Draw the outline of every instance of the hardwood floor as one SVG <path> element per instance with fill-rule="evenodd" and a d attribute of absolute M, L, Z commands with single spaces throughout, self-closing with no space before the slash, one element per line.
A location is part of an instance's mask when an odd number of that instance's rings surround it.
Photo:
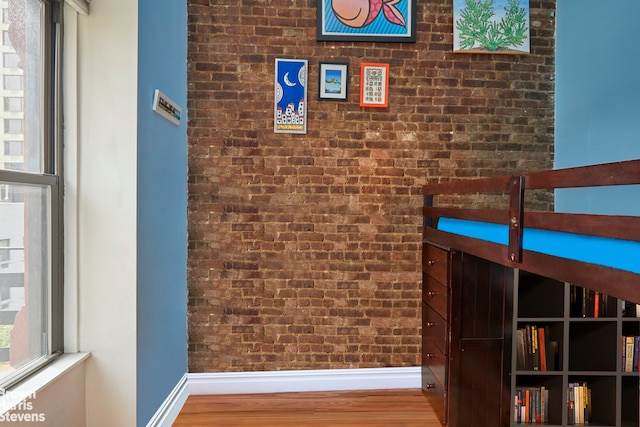
<path fill-rule="evenodd" d="M 282 393 L 243 395 L 195 395 L 188 398 L 173 426 L 176 427 L 221 426 L 251 426 L 270 427 L 281 426 L 314 427 L 318 426 L 327 427 L 356 426 L 400 427 L 404 426 L 437 427 L 441 426 L 430 404 L 420 389 L 402 389 L 400 390 L 375 390 L 323 392 Z"/>

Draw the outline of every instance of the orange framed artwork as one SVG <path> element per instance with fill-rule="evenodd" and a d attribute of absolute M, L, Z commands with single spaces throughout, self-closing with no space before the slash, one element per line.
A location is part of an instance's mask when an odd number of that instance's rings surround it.
<path fill-rule="evenodd" d="M 389 70 L 389 64 L 377 63 L 361 63 L 360 78 L 360 106 L 365 107 L 384 108 L 388 107 L 388 92 Z"/>

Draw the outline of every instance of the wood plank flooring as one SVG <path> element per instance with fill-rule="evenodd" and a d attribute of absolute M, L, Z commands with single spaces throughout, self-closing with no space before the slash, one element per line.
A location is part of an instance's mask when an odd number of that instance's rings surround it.
<path fill-rule="evenodd" d="M 420 389 L 400 389 L 398 390 L 375 390 L 323 392 L 281 393 L 242 395 L 195 395 L 188 398 L 173 426 L 176 427 L 223 426 L 249 426 L 272 427 L 278 426 L 317 427 L 365 426 L 388 427 L 442 427 L 430 404 Z"/>

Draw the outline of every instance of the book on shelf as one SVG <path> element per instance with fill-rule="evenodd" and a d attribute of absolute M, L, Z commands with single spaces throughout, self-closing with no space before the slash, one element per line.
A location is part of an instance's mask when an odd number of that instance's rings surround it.
<path fill-rule="evenodd" d="M 587 400 L 587 408 L 585 412 L 585 418 L 586 422 L 591 422 L 592 418 L 592 393 L 591 389 L 587 388 L 587 396 L 586 394 Z"/>
<path fill-rule="evenodd" d="M 634 344 L 634 337 L 630 336 L 626 336 L 628 337 L 625 337 L 626 345 L 625 369 L 625 372 L 632 372 L 633 370 L 633 366 Z"/>
<path fill-rule="evenodd" d="M 555 341 L 549 340 L 547 347 L 547 369 L 550 371 L 554 371 L 558 369 L 557 364 L 559 348 L 559 342 Z"/>
<path fill-rule="evenodd" d="M 549 390 L 543 386 L 539 387 L 517 387 L 514 394 L 514 406 L 513 421 L 519 424 L 543 424 L 547 422 L 548 418 L 548 412 Z"/>
<path fill-rule="evenodd" d="M 539 350 L 538 331 L 537 326 L 533 325 L 531 327 L 532 356 L 533 370 L 540 370 L 540 359 Z"/>
<path fill-rule="evenodd" d="M 640 342 L 640 336 L 635 336 L 634 339 L 634 346 L 633 367 L 633 372 L 639 372 L 640 360 L 640 348 L 639 350 Z"/>
<path fill-rule="evenodd" d="M 526 325 L 516 329 L 516 370 L 552 371 L 556 369 L 556 362 L 558 350 L 558 342 L 550 339 L 549 326 Z"/>
<path fill-rule="evenodd" d="M 627 301 L 622 300 L 621 303 L 622 313 L 623 317 L 639 317 L 640 315 L 640 304 L 638 304 Z"/>
<path fill-rule="evenodd" d="M 596 318 L 608 316 L 607 310 L 608 306 L 608 296 L 596 291 L 591 290 L 572 285 L 570 295 L 570 313 L 571 317 L 580 317 L 587 318 L 591 317 Z"/>
<path fill-rule="evenodd" d="M 591 423 L 591 408 L 592 404 L 591 399 L 591 391 L 588 387 L 586 382 L 574 382 L 569 383 L 567 395 L 568 411 L 568 425 L 583 425 Z"/>
<path fill-rule="evenodd" d="M 547 371 L 546 358 L 546 345 L 545 340 L 546 338 L 545 327 L 541 327 L 543 328 L 538 328 L 538 342 L 540 366 L 540 371 Z"/>
<path fill-rule="evenodd" d="M 549 421 L 549 390 L 543 387 L 542 393 L 543 395 L 543 408 L 542 412 L 543 416 L 543 422 L 546 422 L 545 423 Z"/>
<path fill-rule="evenodd" d="M 537 424 L 541 424 L 542 415 L 541 410 L 542 406 L 541 402 L 542 398 L 541 390 L 536 390 L 534 393 L 534 416 L 532 417 L 532 421 L 533 421 Z"/>
<path fill-rule="evenodd" d="M 590 289 L 582 288 L 583 297 L 582 300 L 582 317 L 593 317 L 594 310 L 593 299 L 593 293 Z"/>
<path fill-rule="evenodd" d="M 524 338 L 525 330 L 522 328 L 518 328 L 516 331 L 516 370 L 527 370 L 525 359 L 526 358 L 525 337 Z"/>
<path fill-rule="evenodd" d="M 525 328 L 525 352 L 526 350 L 525 356 L 526 370 L 533 370 L 533 357 L 532 342 L 532 338 L 531 327 L 527 325 Z"/>
<path fill-rule="evenodd" d="M 575 383 L 569 383 L 568 388 L 567 398 L 568 410 L 568 425 L 575 425 Z"/>
<path fill-rule="evenodd" d="M 532 360 L 530 356 L 531 352 L 531 340 L 530 329 L 527 324 L 527 326 L 516 329 L 516 369 L 521 370 L 532 370 Z"/>
<path fill-rule="evenodd" d="M 579 301 L 578 292 L 579 288 L 575 285 L 571 285 L 570 290 L 570 317 L 579 317 L 581 314 L 581 302 Z"/>
<path fill-rule="evenodd" d="M 621 354 L 622 372 L 638 372 L 640 363 L 640 336 L 621 336 Z"/>
<path fill-rule="evenodd" d="M 585 415 L 585 391 L 584 386 L 580 385 L 576 387 L 577 392 L 577 396 L 576 398 L 578 402 L 577 409 L 577 421 L 580 425 L 585 423 L 584 413 Z"/>

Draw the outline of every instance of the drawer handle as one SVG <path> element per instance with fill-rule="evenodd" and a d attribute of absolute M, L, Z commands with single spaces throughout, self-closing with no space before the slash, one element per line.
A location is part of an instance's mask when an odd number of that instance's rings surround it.
<path fill-rule="evenodd" d="M 428 291 L 427 294 L 428 296 L 433 297 L 437 295 L 437 292 L 432 291 Z"/>
<path fill-rule="evenodd" d="M 426 328 L 431 328 L 435 326 L 437 324 L 434 322 L 426 322 L 425 325 Z"/>
<path fill-rule="evenodd" d="M 433 259 L 429 259 L 427 262 L 428 265 L 430 266 L 434 266 L 436 262 L 437 261 Z"/>
<path fill-rule="evenodd" d="M 431 383 L 427 383 L 429 384 L 425 384 L 425 388 L 428 389 L 433 389 L 435 388 L 435 384 Z"/>
<path fill-rule="evenodd" d="M 433 359 L 435 356 L 435 354 L 433 353 L 426 353 L 425 356 L 426 359 Z"/>

